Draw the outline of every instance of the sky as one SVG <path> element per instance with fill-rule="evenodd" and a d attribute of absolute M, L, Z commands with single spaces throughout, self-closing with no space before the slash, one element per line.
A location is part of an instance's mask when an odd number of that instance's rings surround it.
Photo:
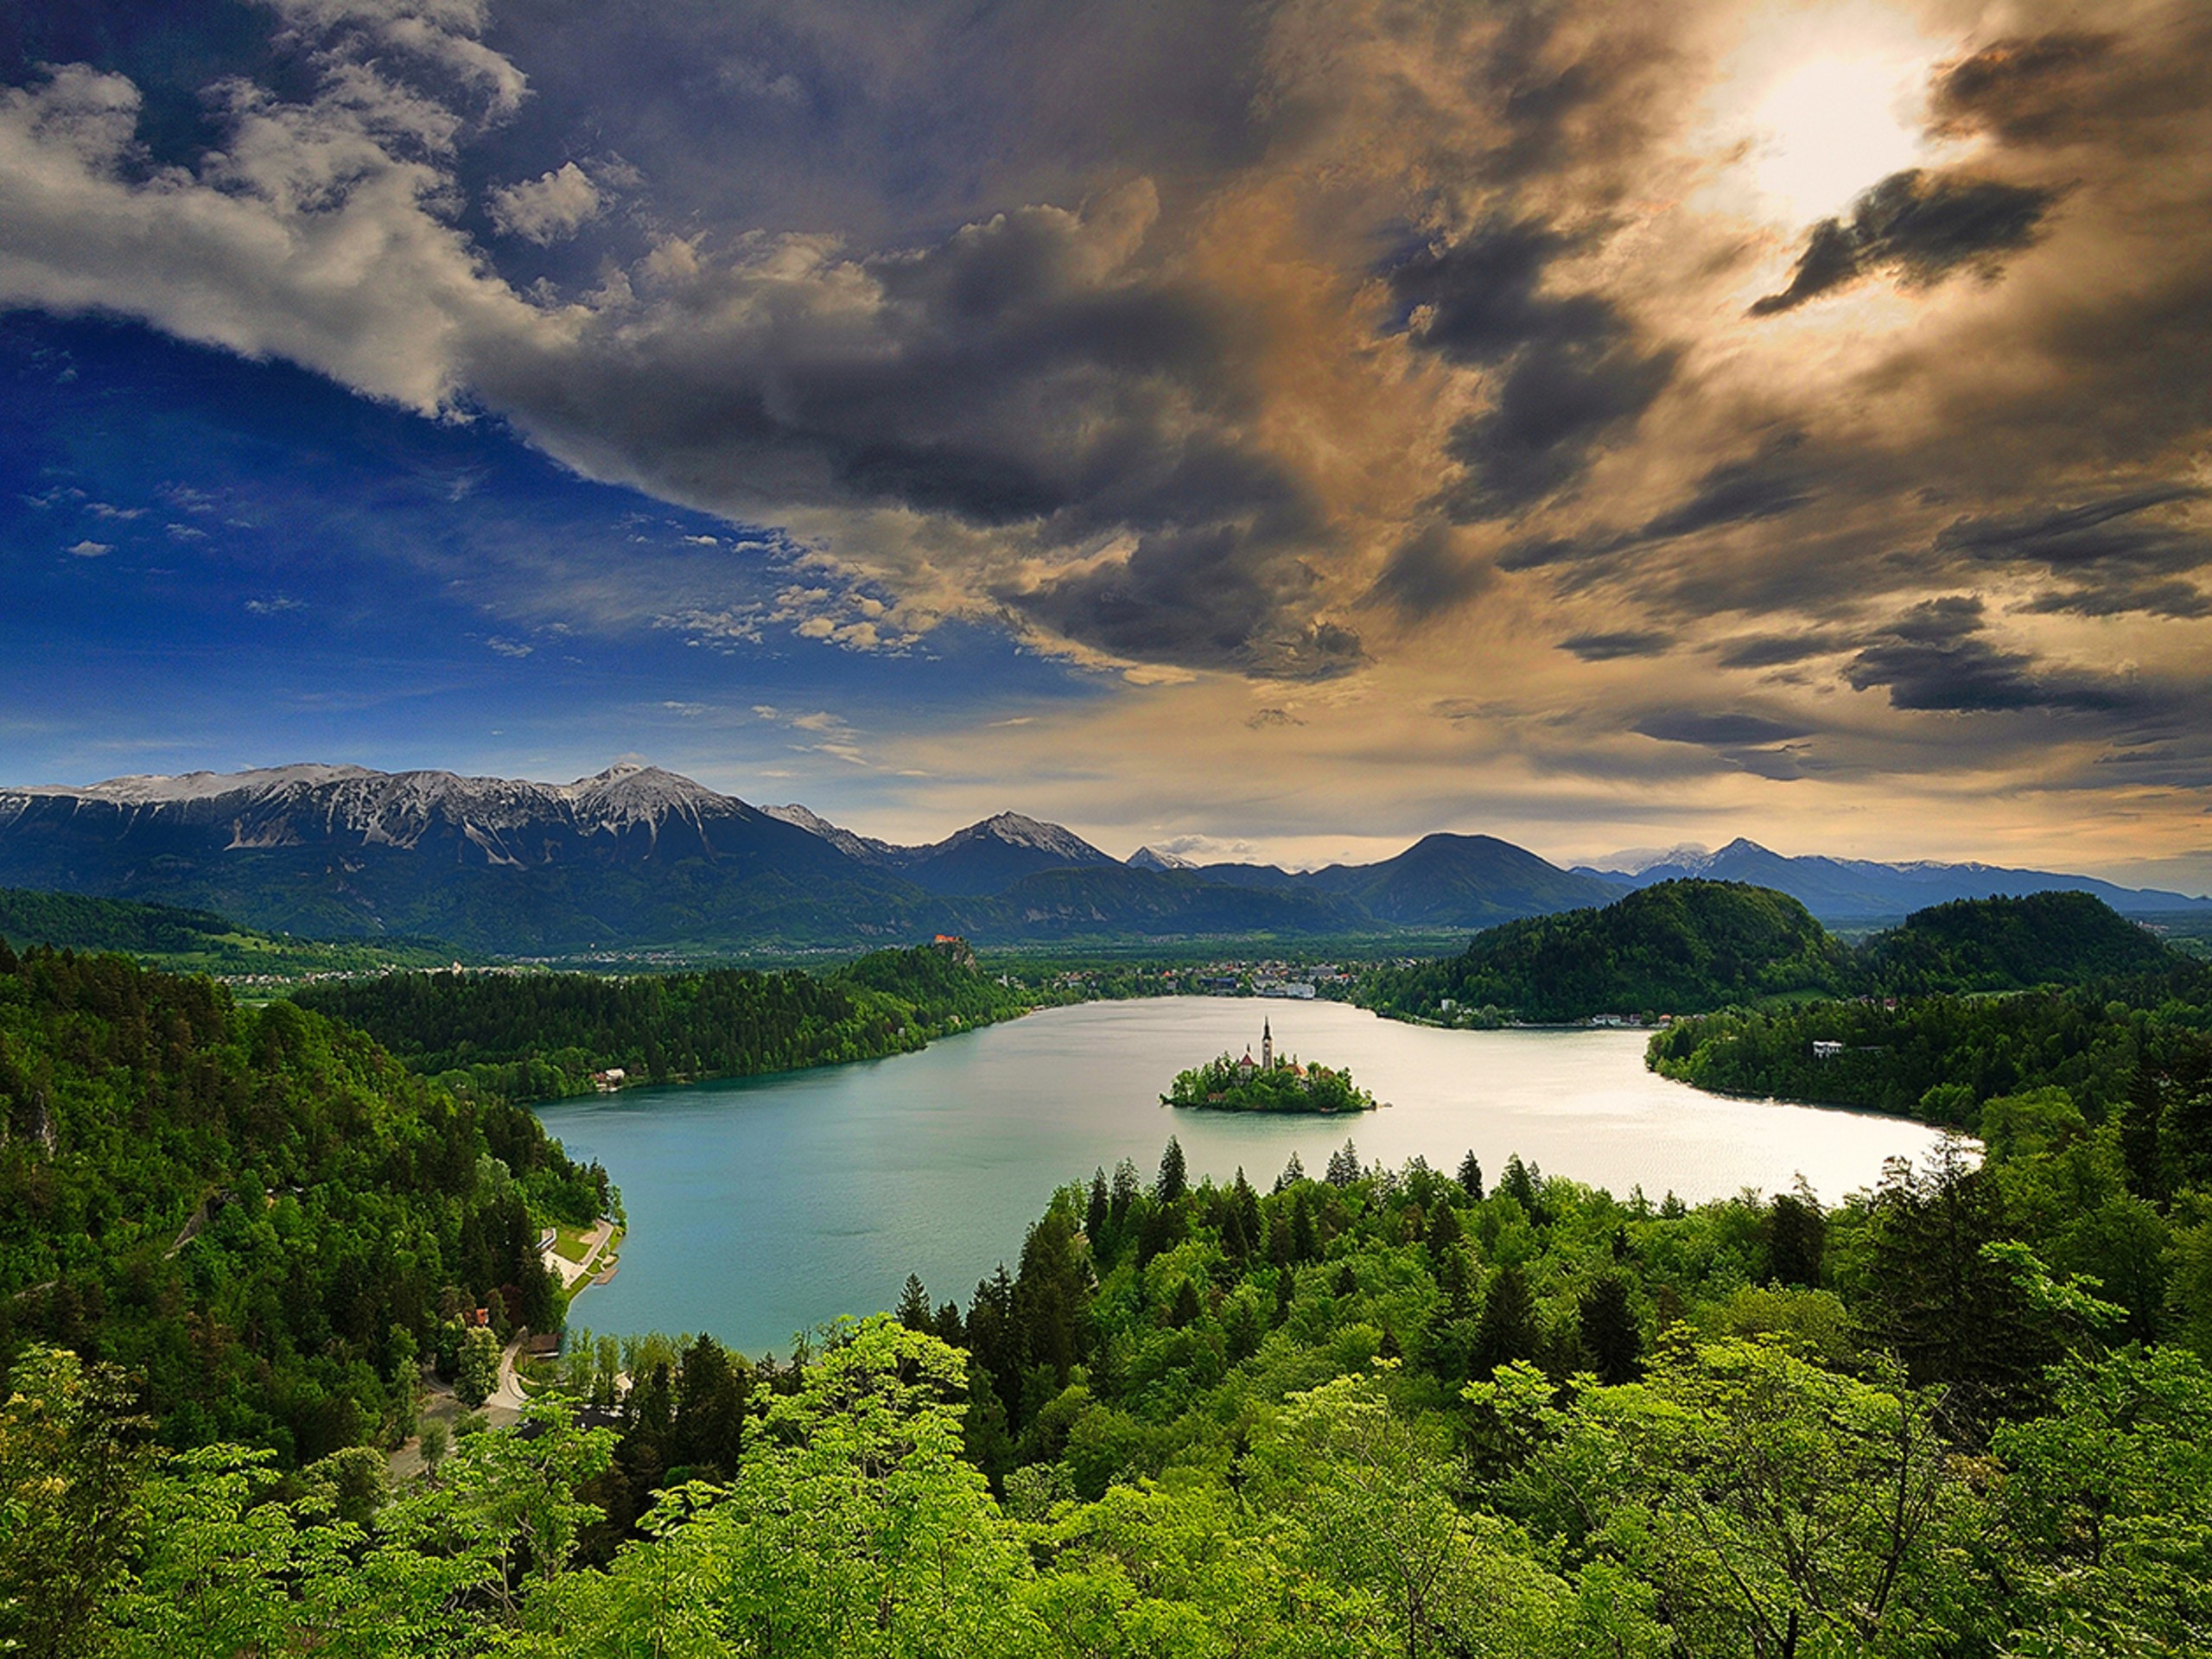
<path fill-rule="evenodd" d="M 315 760 L 565 779 L 642 757 L 760 804 L 797 800 L 867 833 L 913 842 L 1008 808 L 1067 823 L 1103 846 L 1311 862 L 1384 856 L 1432 830 L 1497 833 L 1560 861 L 1746 835 L 1785 852 L 2031 863 L 2205 891 L 2212 868 L 2212 16 L 2201 3 L 1476 3 L 1463 0 L 1040 3 L 931 1 L 29 0 L 0 17 L 0 782 L 22 784 Z"/>

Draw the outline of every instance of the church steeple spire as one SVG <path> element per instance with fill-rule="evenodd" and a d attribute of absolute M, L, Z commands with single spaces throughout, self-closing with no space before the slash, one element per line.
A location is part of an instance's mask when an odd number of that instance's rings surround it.
<path fill-rule="evenodd" d="M 1262 1048 L 1261 1065 L 1263 1070 L 1271 1070 L 1274 1065 L 1270 1022 L 1263 1017 L 1263 1033 Z"/>

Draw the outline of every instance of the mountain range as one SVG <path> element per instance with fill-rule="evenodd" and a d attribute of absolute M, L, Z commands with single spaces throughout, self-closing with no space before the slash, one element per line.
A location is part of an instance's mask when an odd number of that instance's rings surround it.
<path fill-rule="evenodd" d="M 1741 882 L 1788 893 L 1825 921 L 1853 921 L 1901 917 L 1929 906 L 1956 900 L 2061 890 L 2086 892 L 2124 914 L 2143 915 L 2212 909 L 2212 901 L 2170 891 L 2128 888 L 2091 877 L 1970 862 L 1885 862 L 1815 855 L 1785 856 L 1740 836 L 1712 853 L 1688 848 L 1616 861 L 1618 868 L 1574 867 L 1574 871 L 1628 891 L 1672 880 L 1693 879 Z"/>
<path fill-rule="evenodd" d="M 1406 931 L 1472 931 L 1518 918 L 1608 903 L 1624 890 L 1683 874 L 1751 880 L 1791 893 L 1823 918 L 1900 913 L 1949 897 L 2079 887 L 2136 913 L 2212 905 L 2072 877 L 1969 866 L 1891 865 L 1781 856 L 1739 841 L 1690 870 L 1686 854 L 1632 871 L 1561 868 L 1492 836 L 1432 834 L 1389 860 L 1298 873 L 1259 864 L 1200 865 L 1146 848 L 1124 863 L 1060 826 L 1003 812 L 927 845 L 901 846 L 838 827 L 800 804 L 756 807 L 655 766 L 623 765 L 568 785 L 302 764 L 238 773 L 128 778 L 88 785 L 0 789 L 0 884 L 202 907 L 266 931 L 333 938 L 417 937 L 494 954 L 536 955 L 651 946 L 729 950 L 853 945 L 948 931 L 985 943 L 1084 938 L 1313 938 Z"/>

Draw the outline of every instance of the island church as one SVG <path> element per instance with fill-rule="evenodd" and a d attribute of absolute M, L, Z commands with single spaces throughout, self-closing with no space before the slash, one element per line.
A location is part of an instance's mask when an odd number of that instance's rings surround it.
<path fill-rule="evenodd" d="M 1275 1069 L 1270 1021 L 1264 1018 L 1260 1056 L 1255 1062 L 1249 1045 L 1243 1057 L 1235 1065 L 1240 1081 L 1247 1081 L 1257 1071 L 1268 1071 Z M 1303 1077 L 1306 1068 L 1294 1062 L 1288 1068 L 1294 1075 Z"/>

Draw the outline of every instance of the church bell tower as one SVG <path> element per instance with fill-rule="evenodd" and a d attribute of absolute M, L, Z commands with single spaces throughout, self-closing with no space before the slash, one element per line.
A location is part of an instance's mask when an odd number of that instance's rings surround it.
<path fill-rule="evenodd" d="M 1271 1070 L 1274 1065 L 1273 1057 L 1271 1029 L 1269 1021 L 1263 1018 L 1263 1031 L 1261 1063 L 1262 1070 Z"/>

